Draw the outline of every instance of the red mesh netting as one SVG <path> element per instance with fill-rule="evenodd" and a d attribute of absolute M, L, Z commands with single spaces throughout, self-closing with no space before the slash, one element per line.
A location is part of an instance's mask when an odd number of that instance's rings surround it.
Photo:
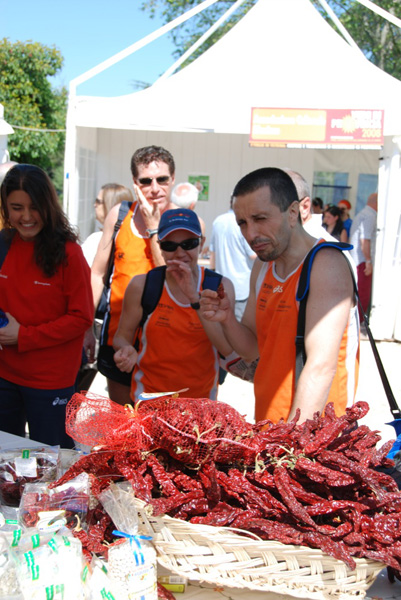
<path fill-rule="evenodd" d="M 237 456 L 244 457 L 244 452 L 248 451 L 252 454 L 251 444 L 254 433 L 252 426 L 232 407 L 222 402 L 201 398 L 186 398 L 165 397 L 137 403 L 136 408 L 138 413 L 142 418 L 143 426 L 153 439 L 155 447 L 165 449 L 172 457 L 189 464 L 201 464 L 212 458 L 217 462 L 233 462 Z"/>
<path fill-rule="evenodd" d="M 184 398 L 169 396 L 138 402 L 135 407 L 124 407 L 107 398 L 89 393 L 75 393 L 67 406 L 66 419 L 66 431 L 75 441 L 90 446 L 102 446 L 112 449 L 139 450 L 144 451 L 162 449 L 178 460 L 187 464 L 198 465 L 212 459 L 217 462 L 231 463 L 237 460 L 252 462 L 254 455 L 255 432 L 251 424 L 231 406 L 222 402 L 201 398 Z"/>
<path fill-rule="evenodd" d="M 66 431 L 75 441 L 91 447 L 101 445 L 117 448 L 148 449 L 152 446 L 152 441 L 142 427 L 141 420 L 132 408 L 122 406 L 105 397 L 87 392 L 85 393 L 75 393 L 67 405 L 66 414 Z"/>

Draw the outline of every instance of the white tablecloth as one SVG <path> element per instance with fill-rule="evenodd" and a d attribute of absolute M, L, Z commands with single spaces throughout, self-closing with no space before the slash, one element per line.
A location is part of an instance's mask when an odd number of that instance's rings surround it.
<path fill-rule="evenodd" d="M 25 448 L 43 447 L 47 445 L 32 440 L 4 432 L 5 431 L 0 431 L 0 449 Z"/>

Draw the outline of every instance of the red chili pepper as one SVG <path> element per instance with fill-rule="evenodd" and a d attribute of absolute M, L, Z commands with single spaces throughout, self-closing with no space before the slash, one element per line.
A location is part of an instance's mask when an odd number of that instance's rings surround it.
<path fill-rule="evenodd" d="M 217 294 L 220 299 L 223 299 L 225 296 L 225 292 L 224 287 L 222 283 L 220 283 L 217 289 Z"/>
<path fill-rule="evenodd" d="M 201 490 L 202 486 L 201 482 L 194 478 L 184 473 L 175 470 L 173 474 L 173 480 L 177 487 L 181 491 L 186 491 Z"/>
<path fill-rule="evenodd" d="M 115 474 L 115 469 L 111 463 L 114 456 L 114 451 L 102 451 L 94 452 L 83 456 L 77 461 L 56 481 L 49 484 L 50 488 L 56 487 L 65 483 L 76 477 L 78 475 L 84 472 L 94 474 L 98 477 Z"/>
<path fill-rule="evenodd" d="M 288 507 L 290 514 L 296 518 L 301 523 L 309 525 L 317 529 L 317 525 L 310 516 L 305 508 L 296 498 L 291 488 L 291 481 L 286 468 L 282 466 L 277 466 L 274 471 L 274 480 L 281 497 L 282 502 Z"/>
<path fill-rule="evenodd" d="M 193 516 L 203 515 L 207 514 L 210 510 L 209 503 L 206 498 L 200 497 L 189 501 L 180 506 L 176 511 L 174 510 L 170 511 L 170 516 L 180 519 L 189 521 Z"/>
<path fill-rule="evenodd" d="M 270 521 L 266 519 L 251 519 L 246 529 L 255 533 L 263 539 L 274 539 L 284 544 L 290 544 L 301 545 L 303 541 L 303 536 L 301 532 L 296 530 L 293 526 L 287 524 L 274 521 Z"/>
<path fill-rule="evenodd" d="M 341 541 L 335 541 L 335 542 L 328 537 L 323 535 L 316 531 L 305 531 L 303 534 L 303 543 L 313 548 L 317 548 L 336 558 L 345 562 L 351 570 L 355 570 L 356 564 L 345 544 Z"/>
<path fill-rule="evenodd" d="M 153 499 L 150 503 L 153 509 L 153 514 L 157 516 L 163 513 L 168 514 L 174 509 L 179 507 L 191 500 L 203 497 L 203 492 L 199 491 L 191 491 L 193 492 L 183 493 L 180 492 L 173 496 L 166 498 L 157 498 Z"/>
<path fill-rule="evenodd" d="M 212 525 L 218 527 L 229 526 L 237 516 L 243 512 L 241 508 L 231 506 L 224 502 L 219 502 L 206 516 L 195 516 L 190 519 L 191 523 Z"/>
<path fill-rule="evenodd" d="M 214 462 L 203 464 L 201 469 L 198 473 L 198 477 L 199 477 L 203 485 L 206 498 L 207 498 L 212 505 L 220 502 L 221 498 L 221 489 L 217 479 L 217 470 Z"/>
<path fill-rule="evenodd" d="M 310 479 L 319 483 L 323 483 L 333 487 L 353 485 L 355 483 L 355 479 L 351 475 L 342 473 L 340 471 L 328 468 L 317 461 L 310 460 L 301 456 L 296 459 L 295 469 L 300 471 L 306 475 Z"/>
<path fill-rule="evenodd" d="M 148 465 L 152 471 L 156 481 L 163 495 L 168 496 L 176 495 L 179 491 L 174 483 L 173 484 L 172 478 L 155 456 L 153 454 L 149 454 L 146 459 Z"/>
<path fill-rule="evenodd" d="M 174 595 L 173 595 L 171 591 L 167 590 L 161 583 L 157 582 L 157 592 L 158 600 L 176 600 Z"/>

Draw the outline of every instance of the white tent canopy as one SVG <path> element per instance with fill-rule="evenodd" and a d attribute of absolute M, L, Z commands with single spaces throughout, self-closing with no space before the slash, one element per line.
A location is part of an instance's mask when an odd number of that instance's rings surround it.
<path fill-rule="evenodd" d="M 183 70 L 143 91 L 116 98 L 71 96 L 67 126 L 67 139 L 65 205 L 71 220 L 79 225 L 85 234 L 91 218 L 91 201 L 98 186 L 112 179 L 129 184 L 129 162 L 131 154 L 137 147 L 154 143 L 167 147 L 175 157 L 177 165 L 177 180 L 185 180 L 190 173 L 208 173 L 214 200 L 198 210 L 209 228 L 214 217 L 226 209 L 233 185 L 245 173 L 262 165 L 289 166 L 301 172 L 312 184 L 314 172 L 320 170 L 349 171 L 352 185 L 356 190 L 358 173 L 377 173 L 380 164 L 379 193 L 379 220 L 382 225 L 379 234 L 377 248 L 379 262 L 392 255 L 393 269 L 397 262 L 395 240 L 383 235 L 390 219 L 392 234 L 399 215 L 399 149 L 391 140 L 401 134 L 401 83 L 373 65 L 357 50 L 348 45 L 330 26 L 308 0 L 259 0 L 241 21 L 209 50 Z M 287 150 L 268 148 L 248 148 L 252 107 L 291 108 L 383 109 L 384 115 L 385 154 L 370 150 Z M 392 294 L 394 310 L 388 311 L 389 284 L 386 280 L 387 299 L 381 296 L 371 316 L 379 337 L 392 337 L 401 293 Z"/>
<path fill-rule="evenodd" d="M 241 21 L 217 43 L 186 68 L 169 78 L 142 91 L 122 97 L 112 98 L 76 97 L 76 125 L 120 129 L 155 129 L 165 131 L 204 131 L 220 133 L 250 133 L 250 107 L 341 108 L 385 109 L 384 135 L 401 133 L 401 116 L 400 105 L 401 83 L 373 65 L 358 51 L 348 45 L 319 14 L 309 0 L 259 0 Z"/>

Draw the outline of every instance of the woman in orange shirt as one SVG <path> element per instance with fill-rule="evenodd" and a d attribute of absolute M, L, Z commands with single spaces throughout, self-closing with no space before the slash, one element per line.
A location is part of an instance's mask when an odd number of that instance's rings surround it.
<path fill-rule="evenodd" d="M 165 279 L 161 296 L 155 311 L 148 316 L 141 333 L 139 351 L 134 348 L 132 341 L 142 317 L 141 299 L 147 275 L 138 275 L 131 280 L 124 295 L 123 310 L 113 344 L 116 351 L 114 358 L 117 365 L 123 372 L 130 372 L 135 365 L 131 387 L 131 397 L 135 402 L 142 392 L 154 392 L 173 391 L 188 387 L 187 397 L 199 397 L 216 398 L 219 366 L 218 353 L 226 357 L 232 350 L 224 335 L 220 324 L 203 320 L 199 313 L 199 296 L 205 274 L 204 268 L 198 265 L 198 259 L 204 242 L 198 217 L 190 209 L 172 209 L 162 214 L 158 231 L 160 248 L 166 264 Z M 230 303 L 234 306 L 234 289 L 230 280 L 223 278 L 222 283 Z"/>

